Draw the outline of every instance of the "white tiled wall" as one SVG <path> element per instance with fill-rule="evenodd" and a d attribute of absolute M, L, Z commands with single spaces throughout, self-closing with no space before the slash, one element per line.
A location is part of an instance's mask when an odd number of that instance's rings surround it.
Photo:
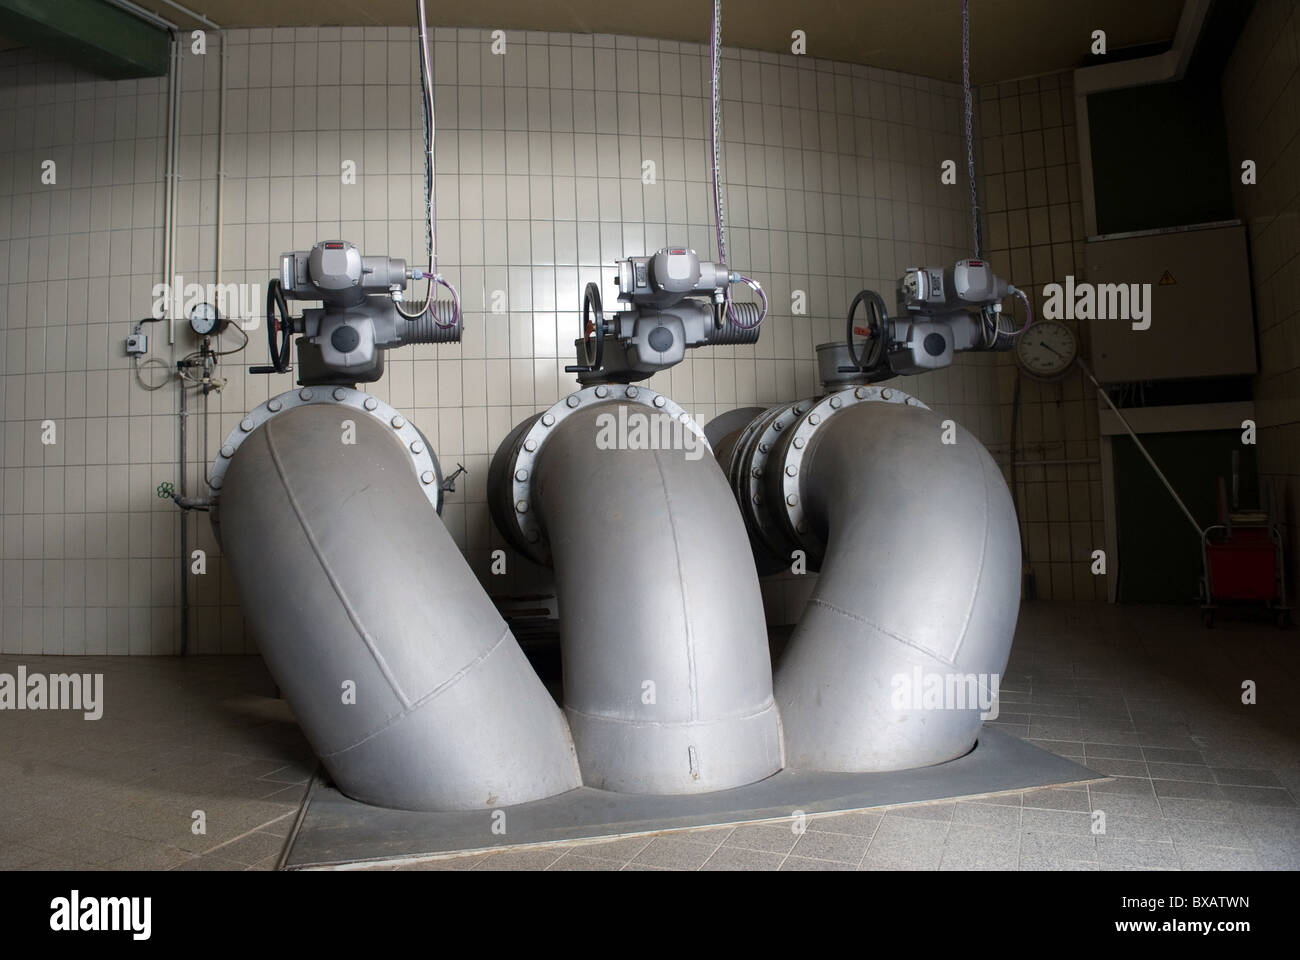
<path fill-rule="evenodd" d="M 1259 342 L 1260 371 L 1255 381 L 1260 475 L 1271 478 L 1286 507 L 1292 604 L 1300 586 L 1295 565 L 1300 552 L 1300 454 L 1300 68 L 1300 4 L 1293 0 L 1259 0 L 1236 46 L 1224 76 L 1223 93 L 1232 164 L 1237 170 L 1245 159 L 1257 162 L 1257 184 L 1249 186 L 1236 182 L 1237 211 L 1248 225 Z"/>
<path fill-rule="evenodd" d="M 1068 72 L 990 86 L 981 92 L 979 119 L 983 152 L 982 206 L 986 213 L 985 245 L 995 269 L 1031 294 L 1037 312 L 1041 314 L 1044 285 L 1083 275 L 1084 228 L 1072 74 Z M 1057 465 L 1019 466 L 1016 483 L 1022 535 L 1040 599 L 1098 600 L 1106 598 L 1106 579 L 1091 574 L 1092 550 L 1105 546 L 1098 417 L 1095 392 L 1076 367 L 1060 382 L 1044 383 L 1017 374 L 1012 355 L 1000 355 L 1002 418 L 1008 440 L 1016 377 L 1021 389 L 1017 447 L 1019 461 L 1057 461 Z M 1089 340 L 1085 321 L 1069 321 L 1084 351 Z M 1006 448 L 998 460 L 1006 465 L 1011 453 Z"/>
<path fill-rule="evenodd" d="M 104 82 L 20 50 L 0 54 L 0 266 L 7 280 L 0 306 L 3 353 L 2 651 L 32 653 L 172 653 L 178 648 L 179 521 L 175 508 L 154 496 L 158 483 L 177 480 L 177 388 L 148 393 L 136 383 L 121 344 L 135 320 L 147 315 L 161 267 L 166 80 Z M 487 515 L 485 481 L 490 455 L 512 425 L 566 393 L 581 286 L 599 274 L 612 303 L 611 260 L 677 241 L 712 251 L 707 156 L 707 51 L 700 46 L 608 36 L 509 33 L 505 56 L 493 55 L 483 31 L 438 30 L 435 39 L 440 267 L 461 289 L 467 313 L 463 344 L 395 350 L 376 393 L 409 414 L 436 446 L 443 464 L 470 468 L 443 511 L 445 522 L 485 581 L 489 551 L 501 543 Z M 958 87 L 934 81 L 801 57 L 727 50 L 724 71 L 726 171 L 732 266 L 761 280 L 774 307 L 757 346 L 706 349 L 651 381 L 704 421 L 734 406 L 776 403 L 816 392 L 815 344 L 838 337 L 848 300 L 864 285 L 891 294 L 896 276 L 911 263 L 946 263 L 969 252 L 965 185 L 940 186 L 940 163 L 961 157 Z M 228 32 L 223 282 L 266 283 L 281 252 L 335 236 L 353 240 L 366 252 L 423 261 L 421 137 L 414 32 L 403 28 L 321 28 Z M 184 52 L 177 271 L 189 281 L 211 283 L 215 266 L 219 45 L 213 41 L 205 57 Z M 902 385 L 963 423 L 995 450 L 1005 441 L 1010 382 L 1005 362 L 970 354 L 947 370 Z M 192 542 L 210 552 L 208 575 L 192 578 L 194 652 L 244 652 L 253 649 L 204 517 L 191 515 Z M 191 490 L 206 460 L 245 410 L 290 386 L 289 378 L 246 375 L 245 364 L 266 362 L 262 329 L 247 354 L 228 358 L 225 389 L 213 398 L 206 450 L 197 416 L 190 418 Z M 799 607 L 808 582 L 788 580 L 767 585 L 768 614 L 781 621 Z M 153 355 L 174 361 L 197 346 L 182 324 L 171 347 L 161 326 L 150 328 Z M 1013 264 L 1025 252 L 1037 276 L 1036 247 L 1010 236 Z M 791 290 L 808 293 L 808 316 L 791 316 Z M 507 313 L 484 311 L 494 290 L 507 292 Z M 340 184 L 340 163 L 356 160 L 357 185 Z M 44 159 L 57 161 L 57 184 L 39 182 Z M 45 420 L 56 422 L 57 444 L 40 443 Z M 656 183 L 641 183 L 644 160 L 656 161 Z"/>

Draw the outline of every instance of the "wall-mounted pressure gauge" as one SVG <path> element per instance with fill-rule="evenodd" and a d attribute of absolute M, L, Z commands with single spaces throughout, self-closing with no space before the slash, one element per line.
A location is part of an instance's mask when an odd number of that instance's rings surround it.
<path fill-rule="evenodd" d="M 1015 355 L 1018 363 L 1023 371 L 1032 377 L 1048 380 L 1063 376 L 1076 361 L 1078 348 L 1077 338 L 1067 326 L 1055 320 L 1037 320 L 1016 340 Z"/>
<path fill-rule="evenodd" d="M 192 307 L 189 313 L 189 322 L 195 333 L 201 336 L 208 336 L 220 333 L 229 322 L 220 316 L 215 306 L 208 303 L 199 303 Z"/>

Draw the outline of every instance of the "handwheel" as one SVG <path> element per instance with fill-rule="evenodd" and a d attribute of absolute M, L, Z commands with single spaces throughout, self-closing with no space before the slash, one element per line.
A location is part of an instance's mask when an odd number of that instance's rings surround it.
<path fill-rule="evenodd" d="M 876 291 L 864 289 L 857 294 L 852 302 L 847 315 L 846 340 L 850 357 L 855 367 L 864 372 L 870 372 L 879 367 L 885 357 L 888 337 L 888 315 L 884 301 Z M 872 343 L 869 365 L 857 345 L 859 336 L 870 339 Z M 866 305 L 866 327 L 858 327 L 855 323 L 856 310 L 861 303 Z"/>
<path fill-rule="evenodd" d="M 267 296 L 267 334 L 272 370 L 277 373 L 288 372 L 291 357 L 293 326 L 288 310 L 280 279 L 273 279 L 268 283 Z M 280 335 L 280 342 L 277 346 L 276 337 L 277 331 Z"/>
<path fill-rule="evenodd" d="M 606 329 L 599 286 L 593 282 L 589 282 L 584 290 L 583 303 L 583 356 L 584 363 L 565 367 L 565 371 L 581 373 L 599 371 L 603 363 L 603 351 Z"/>

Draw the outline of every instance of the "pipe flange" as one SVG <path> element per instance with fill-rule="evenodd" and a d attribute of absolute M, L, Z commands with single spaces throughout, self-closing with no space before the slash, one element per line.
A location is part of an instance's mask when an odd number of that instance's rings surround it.
<path fill-rule="evenodd" d="M 775 559 L 782 560 L 789 553 L 787 539 L 773 521 L 771 512 L 764 507 L 766 496 L 763 480 L 770 457 L 783 435 L 807 410 L 813 401 L 802 400 L 771 408 L 748 424 L 733 448 L 739 453 L 731 460 L 729 481 L 732 488 L 743 497 L 745 508 L 742 512 L 749 526 L 758 539 L 772 551 Z"/>
<path fill-rule="evenodd" d="M 359 390 L 343 386 L 308 386 L 284 392 L 249 411 L 225 439 L 210 469 L 209 484 L 213 501 L 219 498 L 225 474 L 238 448 L 257 428 L 290 410 L 309 405 L 334 405 L 375 420 L 383 424 L 405 448 L 415 474 L 426 497 L 436 511 L 440 513 L 442 502 L 442 478 L 439 464 L 432 448 L 419 429 L 394 408 L 378 398 Z"/>
<path fill-rule="evenodd" d="M 781 434 L 779 449 L 771 452 L 775 459 L 771 466 L 780 470 L 767 471 L 769 495 L 781 501 L 780 507 L 770 511 L 779 515 L 786 534 L 819 563 L 826 545 L 808 523 L 801 486 L 804 459 L 815 434 L 839 411 L 864 403 L 887 403 L 931 409 L 918 399 L 894 387 L 861 385 L 829 393 L 816 402 L 805 401 L 805 411 L 795 423 Z"/>
<path fill-rule="evenodd" d="M 512 508 L 509 513 L 514 527 L 512 539 L 531 559 L 544 564 L 550 559 L 547 539 L 533 502 L 533 478 L 538 458 L 547 440 L 557 432 L 556 428 L 577 411 L 605 404 L 631 404 L 649 408 L 655 413 L 672 417 L 697 435 L 711 456 L 713 451 L 702 429 L 690 415 L 669 397 L 643 386 L 608 383 L 589 385 L 567 396 L 533 419 L 530 427 L 522 432 L 506 465 L 509 470 Z"/>

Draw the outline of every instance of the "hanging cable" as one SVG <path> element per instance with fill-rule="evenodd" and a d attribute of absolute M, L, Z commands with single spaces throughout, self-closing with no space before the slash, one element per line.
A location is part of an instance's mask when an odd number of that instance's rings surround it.
<path fill-rule="evenodd" d="M 412 280 L 423 279 L 427 281 L 426 300 L 412 303 L 416 310 L 408 311 L 401 300 L 395 300 L 396 309 L 407 320 L 417 320 L 428 314 L 437 327 L 454 327 L 460 320 L 460 304 L 458 292 L 452 284 L 437 272 L 437 255 L 434 152 L 436 129 L 431 62 L 429 50 L 425 0 L 417 0 L 420 50 L 420 80 L 423 110 L 422 114 L 425 146 L 425 166 L 426 250 L 429 265 L 427 271 L 412 270 Z M 433 308 L 433 289 L 435 284 L 445 287 L 453 298 L 453 308 L 450 320 L 444 323 Z"/>
<path fill-rule="evenodd" d="M 1032 302 L 1028 295 L 1024 290 L 1017 287 L 1011 287 L 1010 289 L 1013 294 L 1019 298 L 1026 312 L 1026 320 L 1020 329 L 1011 334 L 1013 336 L 1018 336 L 1024 333 L 1030 326 L 1033 322 L 1034 316 Z"/>
<path fill-rule="evenodd" d="M 970 33 L 969 0 L 963 0 L 962 11 L 962 59 L 965 137 L 974 247 L 974 254 L 977 259 L 983 259 L 983 247 L 978 200 L 975 169 L 973 129 L 973 105 L 970 74 Z"/>
<path fill-rule="evenodd" d="M 164 361 L 156 357 L 151 357 L 143 360 L 137 359 L 135 365 L 135 377 L 140 386 L 150 392 L 160 389 L 172 380 L 172 372 L 170 366 Z M 142 375 L 143 368 L 157 365 L 165 371 L 166 375 L 162 380 L 152 384 L 146 382 Z"/>
<path fill-rule="evenodd" d="M 721 186 L 721 113 L 720 92 L 721 70 L 721 0 L 714 0 L 712 27 L 710 39 L 711 85 L 711 125 L 710 140 L 712 163 L 712 182 L 715 212 L 717 252 L 720 264 L 727 264 L 726 230 L 724 201 Z"/>
<path fill-rule="evenodd" d="M 716 227 L 718 263 L 725 266 L 728 262 L 727 255 L 725 205 L 721 180 L 721 155 L 722 133 L 721 100 L 721 0 L 714 0 L 710 47 L 711 85 L 711 118 L 710 141 L 712 164 L 712 186 Z M 741 329 L 752 329 L 762 323 L 767 313 L 767 298 L 757 280 L 734 273 L 730 275 L 731 283 L 742 282 L 754 290 L 762 304 L 756 311 L 747 309 L 737 311 L 731 297 L 730 282 L 724 296 L 724 313 L 730 324 Z M 743 319 L 753 314 L 754 320 Z"/>

